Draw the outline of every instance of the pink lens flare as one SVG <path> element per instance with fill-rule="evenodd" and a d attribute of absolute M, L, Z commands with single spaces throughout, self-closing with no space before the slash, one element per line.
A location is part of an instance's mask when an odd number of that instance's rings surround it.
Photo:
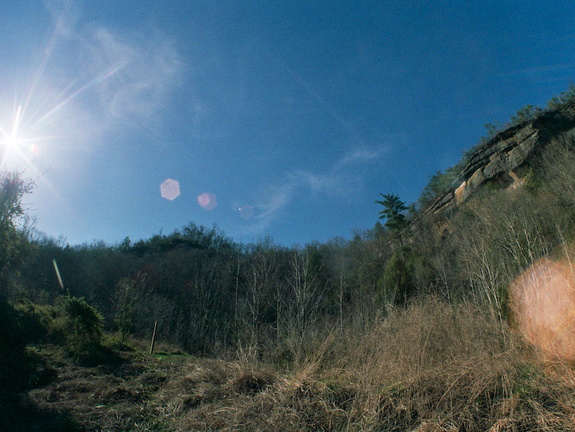
<path fill-rule="evenodd" d="M 208 192 L 200 194 L 197 198 L 197 201 L 200 206 L 206 210 L 213 210 L 217 205 L 217 196 L 212 193 Z"/>
<path fill-rule="evenodd" d="M 160 186 L 161 196 L 166 199 L 172 201 L 180 195 L 180 189 L 179 182 L 170 178 L 166 179 Z"/>
<path fill-rule="evenodd" d="M 573 270 L 569 262 L 555 261 L 546 258 L 539 261 L 533 265 L 514 281 L 510 289 L 511 302 L 515 323 L 527 341 L 544 352 L 557 357 L 571 360 L 575 359 L 575 288 Z"/>

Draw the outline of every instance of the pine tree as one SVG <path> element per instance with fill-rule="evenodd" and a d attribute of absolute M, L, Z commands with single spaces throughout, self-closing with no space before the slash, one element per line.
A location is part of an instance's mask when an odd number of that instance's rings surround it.
<path fill-rule="evenodd" d="M 398 236 L 400 243 L 403 244 L 401 233 L 407 226 L 408 222 L 403 212 L 409 208 L 405 204 L 397 195 L 389 194 L 380 194 L 383 199 L 381 200 L 376 200 L 376 203 L 382 205 L 383 209 L 379 213 L 379 219 L 386 219 L 384 226 Z"/>

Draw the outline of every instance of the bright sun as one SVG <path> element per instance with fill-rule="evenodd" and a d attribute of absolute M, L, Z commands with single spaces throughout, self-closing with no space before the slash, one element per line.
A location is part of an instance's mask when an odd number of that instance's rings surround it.
<path fill-rule="evenodd" d="M 5 136 L 3 142 L 2 140 L 2 145 L 6 147 L 7 151 L 15 150 L 16 149 L 20 147 L 24 141 L 24 140 L 17 135 L 16 136 L 12 135 L 8 135 L 10 136 Z"/>
<path fill-rule="evenodd" d="M 22 119 L 22 106 L 18 106 L 7 128 L 0 128 L 1 139 L 0 140 L 0 168 L 6 168 L 9 161 L 13 161 L 19 159 L 29 163 L 24 154 L 26 139 L 23 138 L 21 129 Z"/>

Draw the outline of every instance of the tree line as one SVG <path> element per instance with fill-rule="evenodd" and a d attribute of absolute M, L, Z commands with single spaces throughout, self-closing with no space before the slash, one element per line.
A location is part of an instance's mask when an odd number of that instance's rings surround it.
<path fill-rule="evenodd" d="M 55 275 L 52 262 L 56 261 L 67 291 L 72 297 L 82 299 L 98 311 L 106 330 L 122 338 L 148 338 L 157 320 L 159 339 L 196 354 L 215 354 L 239 350 L 286 365 L 303 361 L 330 332 L 360 331 L 415 298 L 432 294 L 453 302 L 473 302 L 500 321 L 509 319 L 508 285 L 535 261 L 565 248 L 573 238 L 575 225 L 575 138 L 564 133 L 551 141 L 537 157 L 521 168 L 524 186 L 511 191 L 494 179 L 454 214 L 424 215 L 421 210 L 410 208 L 395 194 L 382 194 L 374 204 L 374 220 L 379 209 L 380 220 L 371 229 L 355 233 L 351 239 L 335 238 L 327 242 L 295 247 L 280 246 L 268 237 L 250 244 L 238 244 L 217 229 L 189 224 L 169 234 L 160 234 L 133 243 L 129 238 L 115 245 L 96 242 L 77 246 L 34 232 L 27 223 L 21 199 L 32 187 L 15 174 L 4 174 L 0 179 L 0 279 L 3 304 L 55 305 L 64 294 Z"/>

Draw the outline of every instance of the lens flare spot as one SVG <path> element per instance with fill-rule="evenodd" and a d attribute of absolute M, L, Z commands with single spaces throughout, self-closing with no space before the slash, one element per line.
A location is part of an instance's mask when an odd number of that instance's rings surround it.
<path fill-rule="evenodd" d="M 543 259 L 535 264 L 525 272 L 512 284 L 510 293 L 515 322 L 526 340 L 546 353 L 562 358 L 571 360 L 575 359 L 575 288 L 572 269 L 569 263 L 552 261 L 548 259 Z"/>
<path fill-rule="evenodd" d="M 31 155 L 36 156 L 40 156 L 42 152 L 40 146 L 36 144 L 32 144 L 29 148 L 29 151 Z"/>
<path fill-rule="evenodd" d="M 237 209 L 239 214 L 242 219 L 247 220 L 251 219 L 254 215 L 254 211 L 253 207 L 249 205 L 244 205 L 246 206 L 242 206 Z"/>
<path fill-rule="evenodd" d="M 170 178 L 166 179 L 160 186 L 161 196 L 166 199 L 172 201 L 180 195 L 180 189 L 179 182 Z"/>
<path fill-rule="evenodd" d="M 197 201 L 199 205 L 203 208 L 207 210 L 213 210 L 217 205 L 217 196 L 212 193 L 207 192 L 201 194 L 197 197 Z"/>

